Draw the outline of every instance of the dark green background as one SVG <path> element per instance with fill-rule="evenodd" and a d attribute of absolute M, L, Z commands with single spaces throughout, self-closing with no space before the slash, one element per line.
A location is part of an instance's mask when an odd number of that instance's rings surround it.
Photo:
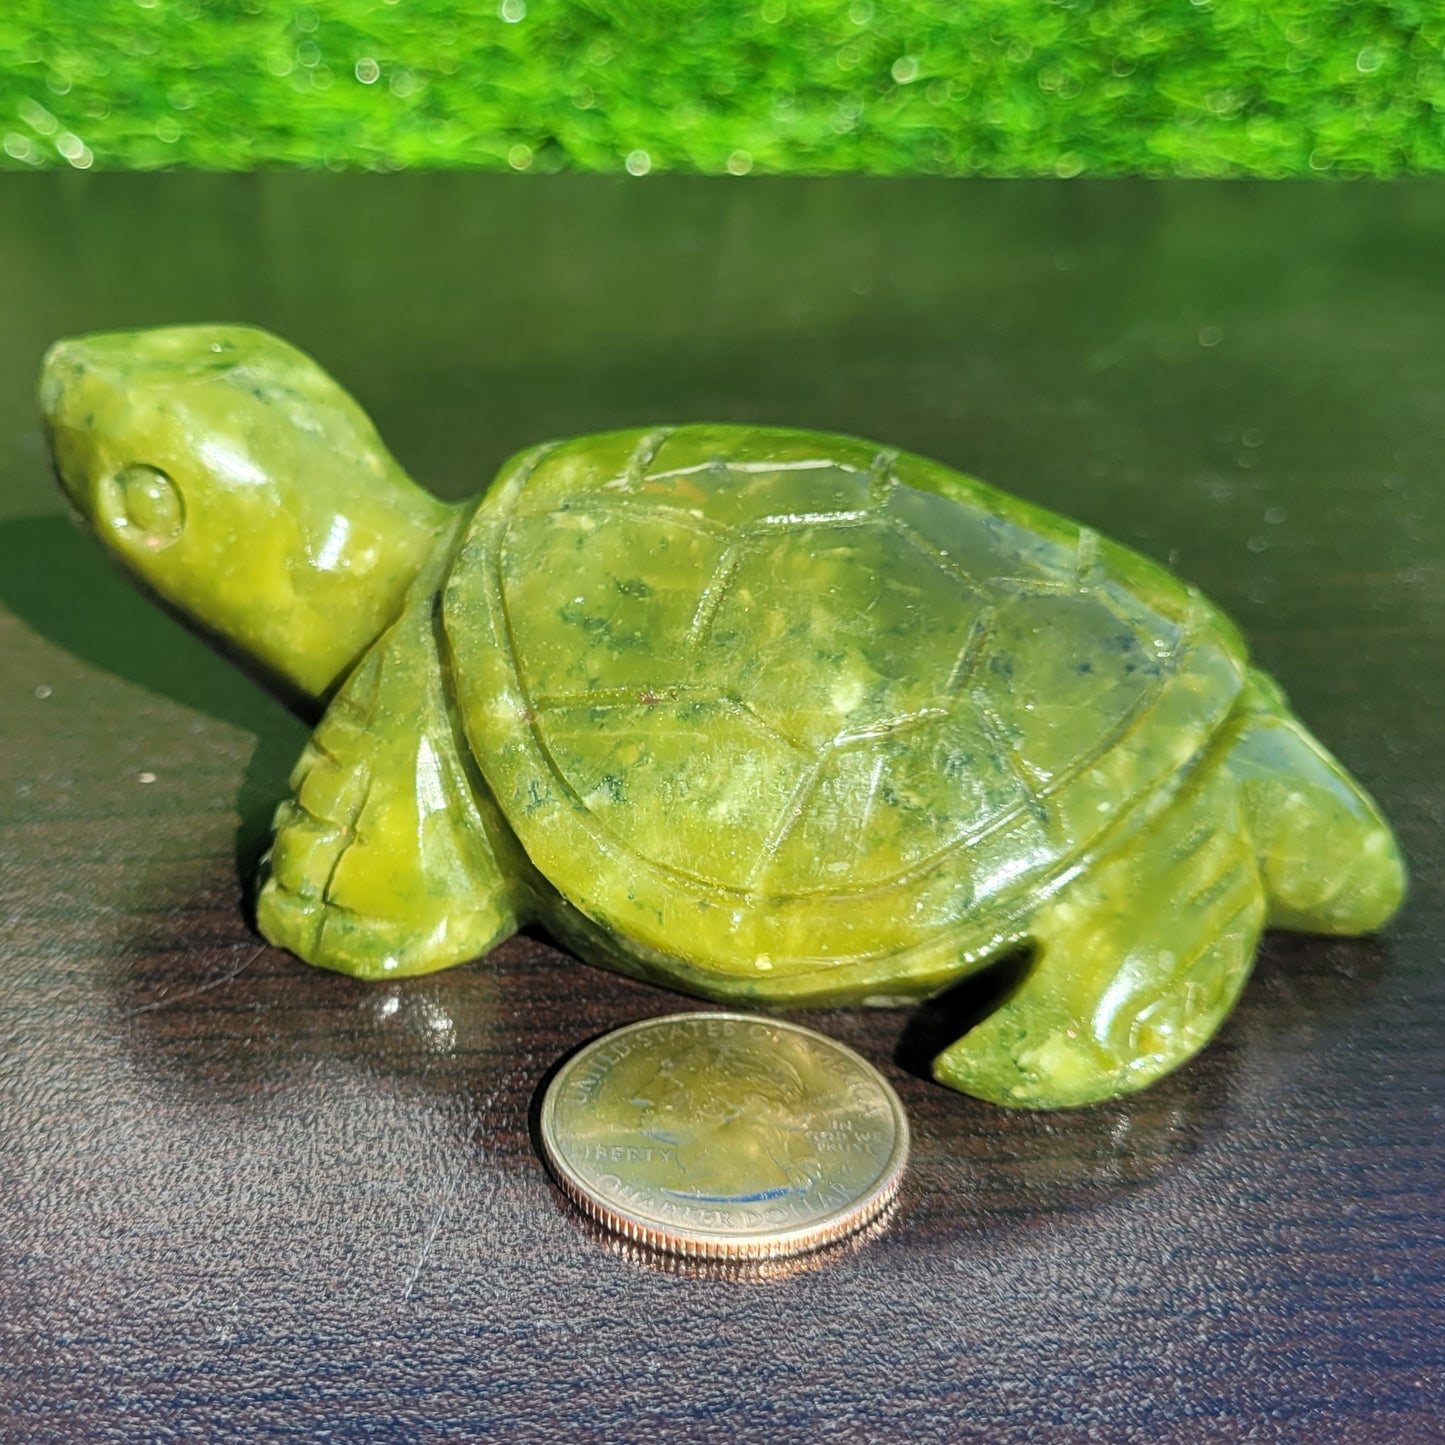
<path fill-rule="evenodd" d="M 1445 187 L 1431 181 L 1382 186 L 652 178 L 59 176 L 11 177 L 0 190 L 0 1300 L 0 1434 L 9 1439 L 307 1436 L 948 1440 L 1436 1440 L 1445 1396 L 1445 1144 L 1440 1130 L 1445 912 L 1445 486 Z M 352 386 L 414 474 L 452 497 L 474 489 L 519 445 L 594 428 L 714 418 L 845 429 L 938 457 L 1075 516 L 1168 562 L 1230 610 L 1312 727 L 1380 797 L 1411 859 L 1414 893 L 1402 916 L 1375 940 L 1268 938 L 1242 1004 L 1200 1058 L 1138 1097 L 1064 1115 L 1011 1114 L 932 1086 L 920 1067 L 979 1000 L 957 996 L 916 1016 L 844 1010 L 810 1018 L 884 1068 L 910 1111 L 916 1147 L 897 1219 L 867 1246 L 778 1280 L 701 1279 L 627 1263 L 578 1226 L 541 1169 L 527 1131 L 538 1082 L 583 1037 L 682 1002 L 519 938 L 484 963 L 377 988 L 312 970 L 260 945 L 246 918 L 249 869 L 306 728 L 129 590 L 67 521 L 47 473 L 30 393 L 44 346 L 67 332 L 209 319 L 253 321 L 287 334 Z"/>

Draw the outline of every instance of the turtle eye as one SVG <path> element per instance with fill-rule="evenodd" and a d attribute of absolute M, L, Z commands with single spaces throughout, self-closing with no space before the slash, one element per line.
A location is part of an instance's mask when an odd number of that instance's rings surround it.
<path fill-rule="evenodd" d="M 185 511 L 180 491 L 166 473 L 146 464 L 131 464 L 117 473 L 112 482 L 113 498 L 117 504 L 113 513 L 115 520 L 136 533 L 137 537 L 149 550 L 161 550 L 179 539 L 185 523 Z"/>

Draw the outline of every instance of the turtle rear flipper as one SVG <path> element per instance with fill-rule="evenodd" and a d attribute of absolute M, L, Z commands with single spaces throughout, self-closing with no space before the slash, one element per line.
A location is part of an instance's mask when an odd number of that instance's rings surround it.
<path fill-rule="evenodd" d="M 367 979 L 433 971 L 483 954 L 515 932 L 526 895 L 504 827 L 471 779 L 453 732 L 432 625 L 433 593 L 412 602 L 336 696 L 292 774 L 293 797 L 281 804 L 257 908 L 259 928 L 270 941 L 315 964 Z"/>
<path fill-rule="evenodd" d="M 1208 1041 L 1230 1010 L 1246 981 L 1265 919 L 1266 901 L 1253 846 L 1241 822 L 1237 786 L 1216 749 L 1161 814 L 1128 837 L 1113 855 L 1096 860 L 1042 908 L 1029 927 L 1038 954 L 1022 985 L 1001 1007 L 933 1061 L 934 1076 L 942 1083 L 999 1104 L 1040 1108 L 1079 1106 L 1142 1088 L 1191 1057 Z"/>
<path fill-rule="evenodd" d="M 1404 898 L 1405 872 L 1394 838 L 1372 801 L 1294 717 L 1276 683 L 1253 670 L 1227 727 L 1166 810 L 1081 874 L 1037 913 L 1029 929 L 1039 955 L 1021 987 L 999 1009 L 934 1061 L 935 1077 L 954 1088 L 1004 1104 L 1049 1108 L 1088 1103 L 1143 1087 L 1190 1057 L 1217 1029 L 1243 987 L 1264 924 L 1303 931 L 1357 935 L 1386 923 Z"/>
<path fill-rule="evenodd" d="M 1394 836 L 1372 800 L 1291 713 L 1279 688 L 1266 674 L 1254 671 L 1239 704 L 1234 740 L 1227 766 L 1239 782 L 1245 821 L 1256 847 L 1269 901 L 1268 925 L 1299 931 L 1351 935 L 1371 932 L 1387 921 L 1402 903 L 1406 886 L 1404 866 Z"/>

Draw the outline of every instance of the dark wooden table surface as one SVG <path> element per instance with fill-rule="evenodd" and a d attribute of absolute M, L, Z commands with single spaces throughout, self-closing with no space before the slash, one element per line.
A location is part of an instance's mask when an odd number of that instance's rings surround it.
<path fill-rule="evenodd" d="M 1441 930 L 1445 922 L 1445 186 L 1342 186 L 414 177 L 7 176 L 0 183 L 0 1436 L 7 1440 L 352 1438 L 1426 1441 L 1445 1438 Z M 1352 942 L 1271 935 L 1241 1006 L 1204 1056 L 1140 1097 L 1067 1114 L 1005 1113 L 927 1083 L 921 1063 L 972 1003 L 956 996 L 915 1015 L 845 1011 L 810 1016 L 887 1072 L 913 1118 L 915 1156 L 896 1217 L 875 1238 L 769 1276 L 666 1270 L 621 1254 L 580 1223 L 547 1180 L 528 1131 L 537 1085 L 558 1056 L 601 1029 L 680 1006 L 676 997 L 586 968 L 532 936 L 445 975 L 375 987 L 311 970 L 261 944 L 248 921 L 250 873 L 306 727 L 133 594 L 68 523 L 48 478 L 30 396 L 47 342 L 75 331 L 209 318 L 272 326 L 323 359 L 361 398 L 412 471 L 450 497 L 477 489 L 513 448 L 553 435 L 654 421 L 718 418 L 846 429 L 934 455 L 1071 514 L 1168 562 L 1230 610 L 1316 730 L 1376 793 L 1399 829 L 1414 872 L 1411 904 L 1384 936 Z"/>

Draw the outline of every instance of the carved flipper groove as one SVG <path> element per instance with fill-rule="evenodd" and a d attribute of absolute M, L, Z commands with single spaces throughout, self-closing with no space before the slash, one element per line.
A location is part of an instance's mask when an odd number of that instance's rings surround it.
<path fill-rule="evenodd" d="M 1164 810 L 1088 867 L 1039 911 L 1030 927 L 1037 957 L 1020 987 L 995 1012 L 934 1060 L 935 1077 L 948 1085 L 1000 1104 L 1041 1108 L 1082 1105 L 1140 1089 L 1193 1056 L 1217 1030 L 1245 985 L 1265 918 L 1265 892 L 1251 842 L 1242 825 L 1237 786 L 1225 763 L 1225 747 L 1212 752 Z"/>
<path fill-rule="evenodd" d="M 316 964 L 370 979 L 428 972 L 480 955 L 515 931 L 527 891 L 519 881 L 505 826 L 462 754 L 447 700 L 432 619 L 435 592 L 422 590 L 336 696 L 292 774 L 293 796 L 280 805 L 258 905 L 258 922 L 265 937 Z"/>

